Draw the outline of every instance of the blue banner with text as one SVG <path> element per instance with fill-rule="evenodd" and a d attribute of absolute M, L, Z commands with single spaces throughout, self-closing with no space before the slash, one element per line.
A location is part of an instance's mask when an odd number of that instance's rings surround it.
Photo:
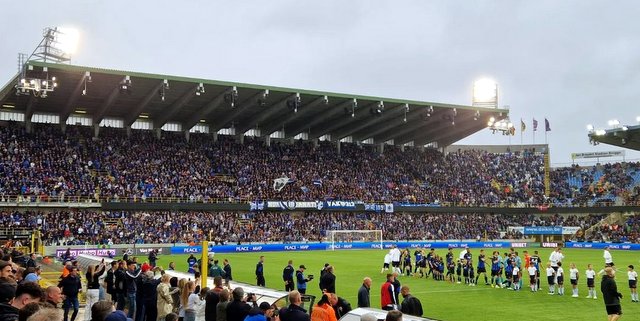
<path fill-rule="evenodd" d="M 440 242 L 417 241 L 415 242 L 385 242 L 381 243 L 375 242 L 336 243 L 332 245 L 331 243 L 303 243 L 281 244 L 253 244 L 231 245 L 223 245 L 209 246 L 209 252 L 220 253 L 249 252 L 297 251 L 344 249 L 389 249 L 396 245 L 400 248 L 462 248 L 466 247 L 473 248 L 492 248 L 527 247 L 527 243 L 499 242 Z M 199 246 L 176 246 L 171 248 L 171 254 L 199 254 L 203 249 Z"/>

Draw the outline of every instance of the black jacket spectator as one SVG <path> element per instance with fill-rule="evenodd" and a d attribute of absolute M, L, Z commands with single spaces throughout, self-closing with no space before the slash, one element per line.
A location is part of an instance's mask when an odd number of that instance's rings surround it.
<path fill-rule="evenodd" d="M 330 269 L 322 275 L 319 282 L 320 286 L 321 289 L 324 290 L 329 293 L 336 293 L 335 290 L 335 282 L 336 278 L 334 274 L 332 269 Z"/>
<path fill-rule="evenodd" d="M 299 306 L 292 304 L 288 307 L 282 308 L 279 313 L 280 319 L 282 321 L 310 321 L 310 316 L 306 312 L 306 310 Z"/>
<path fill-rule="evenodd" d="M 400 310 L 402 313 L 414 316 L 422 317 L 423 313 L 421 302 L 416 298 L 410 294 L 406 295 L 408 296 L 405 296 L 403 301 L 401 304 Z"/>
<path fill-rule="evenodd" d="M 366 287 L 364 284 L 359 288 L 358 293 L 358 307 L 371 307 L 370 302 L 370 288 Z"/>

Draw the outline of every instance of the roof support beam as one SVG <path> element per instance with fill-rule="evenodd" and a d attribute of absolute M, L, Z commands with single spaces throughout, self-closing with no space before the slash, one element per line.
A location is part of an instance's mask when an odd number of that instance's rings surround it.
<path fill-rule="evenodd" d="M 257 93 L 253 95 L 249 98 L 245 100 L 242 104 L 235 108 L 225 117 L 220 120 L 215 120 L 210 123 L 215 124 L 210 127 L 210 132 L 217 132 L 221 129 L 225 127 L 228 123 L 232 122 L 235 118 L 241 114 L 247 109 L 257 104 L 258 99 L 264 96 L 265 92 L 266 91 L 262 90 Z M 244 134 L 240 132 L 236 132 L 236 134 Z"/>
<path fill-rule="evenodd" d="M 292 112 L 289 114 L 282 120 L 270 126 L 262 128 L 262 134 L 265 136 L 270 135 L 274 132 L 283 127 L 284 125 L 292 122 L 299 118 L 309 114 L 313 112 L 319 113 L 321 111 L 313 108 L 321 104 L 327 104 L 328 100 L 326 96 L 320 96 L 312 101 L 308 104 L 300 107 L 297 113 Z"/>
<path fill-rule="evenodd" d="M 153 98 L 157 96 L 158 92 L 162 87 L 164 85 L 164 81 L 160 81 L 154 88 L 150 90 L 147 94 L 133 109 L 125 119 L 125 127 L 129 127 L 135 122 L 138 117 L 142 112 L 149 104 Z"/>
<path fill-rule="evenodd" d="M 87 76 L 87 72 L 80 78 L 80 79 L 77 83 L 72 93 L 62 111 L 60 115 L 60 123 L 64 124 L 72 112 L 75 105 L 76 105 L 79 98 L 82 93 Z"/>
<path fill-rule="evenodd" d="M 483 124 L 481 121 L 473 121 L 470 118 L 463 122 L 458 122 L 462 125 L 454 131 L 441 131 L 434 136 L 430 137 L 428 136 L 420 138 L 414 140 L 414 144 L 421 146 L 431 142 L 438 142 L 439 147 L 444 147 L 444 145 L 440 142 L 449 141 L 455 137 L 464 137 L 471 133 L 475 132 L 482 129 L 482 128 L 486 127 L 486 123 Z"/>
<path fill-rule="evenodd" d="M 230 92 L 232 89 L 231 87 L 220 94 L 216 96 L 216 97 L 201 108 L 199 108 L 197 112 L 190 117 L 183 125 L 183 130 L 188 131 L 200 121 L 200 119 L 204 118 L 220 106 L 224 101 L 224 96 Z"/>
<path fill-rule="evenodd" d="M 426 122 L 422 119 L 418 119 L 395 127 L 393 129 L 382 134 L 377 137 L 374 136 L 374 143 L 383 143 L 395 138 L 414 131 L 427 126 L 429 122 Z"/>
<path fill-rule="evenodd" d="M 120 93 L 121 90 L 120 83 L 116 85 L 116 86 L 109 95 L 100 108 L 93 116 L 93 124 L 99 124 L 104 117 L 105 114 L 107 110 L 111 107 L 118 97 Z"/>
<path fill-rule="evenodd" d="M 239 133 L 243 133 L 252 128 L 259 125 L 260 123 L 282 110 L 287 107 L 287 101 L 291 99 L 295 99 L 296 94 L 292 94 L 280 101 L 271 106 L 265 107 L 265 110 L 260 113 L 255 119 L 254 124 L 246 124 L 239 127 Z"/>
<path fill-rule="evenodd" d="M 345 107 L 352 106 L 353 102 L 353 99 L 349 99 L 342 103 L 332 107 L 327 111 L 322 111 L 319 113 L 321 117 L 315 117 L 313 121 L 309 123 L 298 125 L 290 130 L 286 130 L 286 138 L 289 139 L 295 136 L 301 132 L 306 128 L 311 128 L 335 116 L 340 113 L 343 113 Z"/>
<path fill-rule="evenodd" d="M 345 128 L 331 135 L 336 137 L 334 139 L 338 140 L 351 135 L 357 132 L 373 126 L 384 121 L 389 121 L 397 115 L 406 110 L 405 108 L 405 104 L 402 104 L 395 107 L 388 111 L 386 111 L 379 117 L 373 117 L 371 120 L 360 122 L 361 123 L 353 127 L 353 124 L 348 124 L 348 126 L 342 126 Z"/>
<path fill-rule="evenodd" d="M 444 120 L 439 119 L 435 125 L 430 127 L 427 131 L 414 133 L 409 133 L 408 135 L 401 137 L 396 142 L 401 145 L 414 140 L 414 145 L 419 146 L 425 145 L 425 144 L 430 142 L 435 141 L 440 138 L 443 134 L 447 135 L 453 132 L 458 132 L 461 126 L 463 128 L 467 126 L 461 125 L 469 122 L 473 122 L 472 116 L 466 116 L 464 117 L 458 117 L 457 121 L 457 125 L 452 125 L 450 121 Z"/>
<path fill-rule="evenodd" d="M 373 130 L 369 131 L 360 131 L 353 134 L 354 141 L 362 141 L 368 138 L 372 138 L 395 128 L 404 124 L 408 124 L 412 122 L 416 116 L 420 115 L 420 108 L 416 108 L 410 111 L 407 115 L 407 122 L 404 122 L 404 117 L 397 117 L 395 120 L 387 122 L 386 124 Z"/>
<path fill-rule="evenodd" d="M 375 102 L 363 107 L 358 107 L 354 112 L 353 116 L 349 115 L 345 115 L 344 117 L 333 122 L 329 126 L 319 129 L 321 130 L 314 130 L 313 134 L 309 134 L 309 140 L 312 140 L 318 138 L 327 134 L 332 134 L 333 131 L 342 127 L 346 125 L 351 124 L 358 121 L 364 121 L 365 116 L 376 117 L 368 113 L 370 107 L 371 108 L 379 103 Z M 331 135 L 332 141 L 337 141 L 337 139 Z"/>
<path fill-rule="evenodd" d="M 166 108 L 159 113 L 158 117 L 154 117 L 153 121 L 154 125 L 154 128 L 161 128 L 165 124 L 186 104 L 196 95 L 196 91 L 199 86 L 192 88 L 188 88 L 186 92 L 168 108 Z"/>
<path fill-rule="evenodd" d="M 25 121 L 30 122 L 34 112 L 34 106 L 35 106 L 37 102 L 36 97 L 35 99 L 33 95 L 30 95 L 27 102 L 25 114 Z"/>

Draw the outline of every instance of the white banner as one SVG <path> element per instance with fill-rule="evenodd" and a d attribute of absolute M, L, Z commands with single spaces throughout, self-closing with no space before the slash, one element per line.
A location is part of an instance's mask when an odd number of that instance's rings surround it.
<path fill-rule="evenodd" d="M 571 155 L 572 159 L 593 158 L 614 157 L 623 157 L 625 156 L 625 152 L 624 150 L 621 150 L 617 151 L 596 152 L 580 153 L 572 153 Z"/>

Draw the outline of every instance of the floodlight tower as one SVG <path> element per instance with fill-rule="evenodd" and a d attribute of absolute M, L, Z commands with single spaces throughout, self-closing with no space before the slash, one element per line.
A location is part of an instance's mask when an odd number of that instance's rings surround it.
<path fill-rule="evenodd" d="M 15 86 L 17 95 L 31 95 L 35 97 L 46 98 L 57 86 L 56 77 L 50 77 L 48 71 L 48 67 L 43 67 L 42 73 L 39 73 L 27 75 L 27 72 L 33 70 L 33 66 L 28 64 L 29 61 L 37 61 L 59 63 L 69 63 L 71 59 L 71 55 L 76 51 L 79 35 L 77 30 L 68 28 L 55 27 L 53 28 L 46 28 L 43 33 L 43 38 L 36 48 L 27 59 L 24 54 L 19 54 L 19 71 L 20 75 L 18 82 Z"/>
<path fill-rule="evenodd" d="M 473 91 L 473 95 L 472 106 L 476 107 L 493 108 L 498 108 L 498 87 L 496 82 L 490 79 L 486 78 L 478 79 L 474 84 Z"/>

